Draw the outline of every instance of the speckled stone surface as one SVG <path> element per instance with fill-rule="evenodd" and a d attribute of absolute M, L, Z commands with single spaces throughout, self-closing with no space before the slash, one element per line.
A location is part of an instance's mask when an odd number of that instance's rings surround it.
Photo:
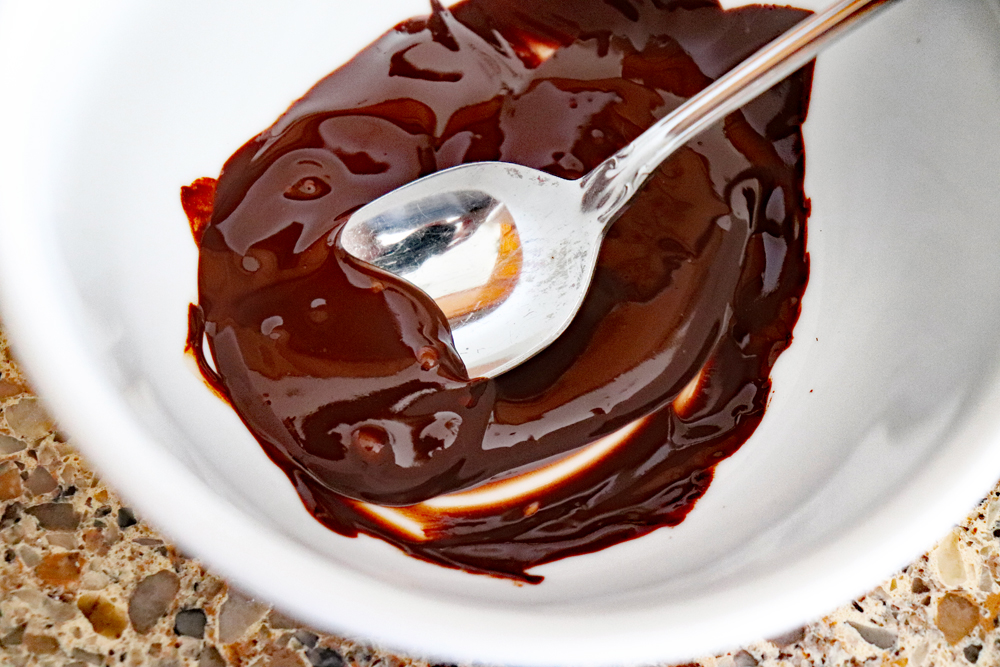
<path fill-rule="evenodd" d="M 0 332 L 0 592 L 0 667 L 52 666 L 251 667 L 377 667 L 428 666 L 426 661 L 403 657 L 308 628 L 232 588 L 197 561 L 181 555 L 98 479 L 50 419 L 11 358 L 5 336 Z M 758 641 L 737 652 L 690 661 L 689 665 L 711 667 L 854 665 L 905 667 L 964 665 L 1000 665 L 1000 539 L 1000 492 L 994 491 L 967 519 L 930 552 L 863 597 L 833 612 L 819 621 L 781 637 Z"/>

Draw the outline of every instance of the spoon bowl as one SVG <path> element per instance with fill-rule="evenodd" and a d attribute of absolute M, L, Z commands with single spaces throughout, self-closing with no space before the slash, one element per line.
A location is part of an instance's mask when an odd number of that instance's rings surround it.
<path fill-rule="evenodd" d="M 471 376 L 496 376 L 540 351 L 567 328 L 585 296 L 603 234 L 602 222 L 580 210 L 581 185 L 531 168 L 509 163 L 485 162 L 456 166 L 397 189 L 358 210 L 339 234 L 342 247 L 356 257 L 402 277 L 425 291 L 440 305 L 451 326 L 454 343 Z"/>

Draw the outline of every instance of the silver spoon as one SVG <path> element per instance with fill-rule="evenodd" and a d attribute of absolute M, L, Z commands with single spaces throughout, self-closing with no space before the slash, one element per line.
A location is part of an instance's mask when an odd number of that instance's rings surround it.
<path fill-rule="evenodd" d="M 830 41 L 874 15 L 876 10 L 897 0 L 842 0 L 802 21 L 668 115 L 580 180 L 570 181 L 515 164 L 496 162 L 472 163 L 437 172 L 391 192 L 355 212 L 341 232 L 340 243 L 349 254 L 412 282 L 435 300 L 448 318 L 456 348 L 472 376 L 492 377 L 513 368 L 548 346 L 567 328 L 582 303 L 590 283 L 603 237 L 615 216 L 660 163 L 704 129 L 749 102 L 813 59 Z"/>

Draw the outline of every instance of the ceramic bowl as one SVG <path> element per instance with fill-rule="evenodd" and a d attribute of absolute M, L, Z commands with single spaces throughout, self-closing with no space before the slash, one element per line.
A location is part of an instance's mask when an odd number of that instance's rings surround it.
<path fill-rule="evenodd" d="M 996 0 L 906 0 L 828 51 L 819 61 L 806 137 L 812 275 L 792 347 L 779 359 L 768 413 L 752 440 L 719 467 L 712 487 L 681 527 L 538 568 L 543 585 L 525 586 L 440 568 L 412 559 L 378 540 L 341 538 L 317 524 L 232 411 L 209 391 L 184 352 L 187 303 L 196 300 L 196 249 L 178 200 L 179 186 L 218 172 L 225 159 L 321 77 L 401 19 L 427 11 L 424 0 L 252 2 L 107 1 L 0 4 L 0 125 L 5 129 L 0 174 L 0 281 L 4 321 L 22 361 L 61 423 L 107 479 L 171 538 L 251 592 L 320 627 L 440 659 L 528 665 L 643 663 L 690 658 L 768 636 L 813 619 L 871 586 L 935 542 L 1000 476 L 1000 73 L 1000 14 Z"/>

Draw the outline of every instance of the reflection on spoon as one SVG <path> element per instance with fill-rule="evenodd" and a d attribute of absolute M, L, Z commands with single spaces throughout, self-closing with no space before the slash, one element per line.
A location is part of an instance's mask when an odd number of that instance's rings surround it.
<path fill-rule="evenodd" d="M 456 191 L 428 197 L 388 211 L 369 220 L 364 226 L 354 225 L 345 229 L 341 241 L 356 257 L 405 279 L 418 286 L 436 301 L 448 319 L 453 332 L 467 324 L 490 313 L 509 297 L 520 276 L 523 262 L 520 240 L 508 207 L 484 193 L 475 191 Z"/>

